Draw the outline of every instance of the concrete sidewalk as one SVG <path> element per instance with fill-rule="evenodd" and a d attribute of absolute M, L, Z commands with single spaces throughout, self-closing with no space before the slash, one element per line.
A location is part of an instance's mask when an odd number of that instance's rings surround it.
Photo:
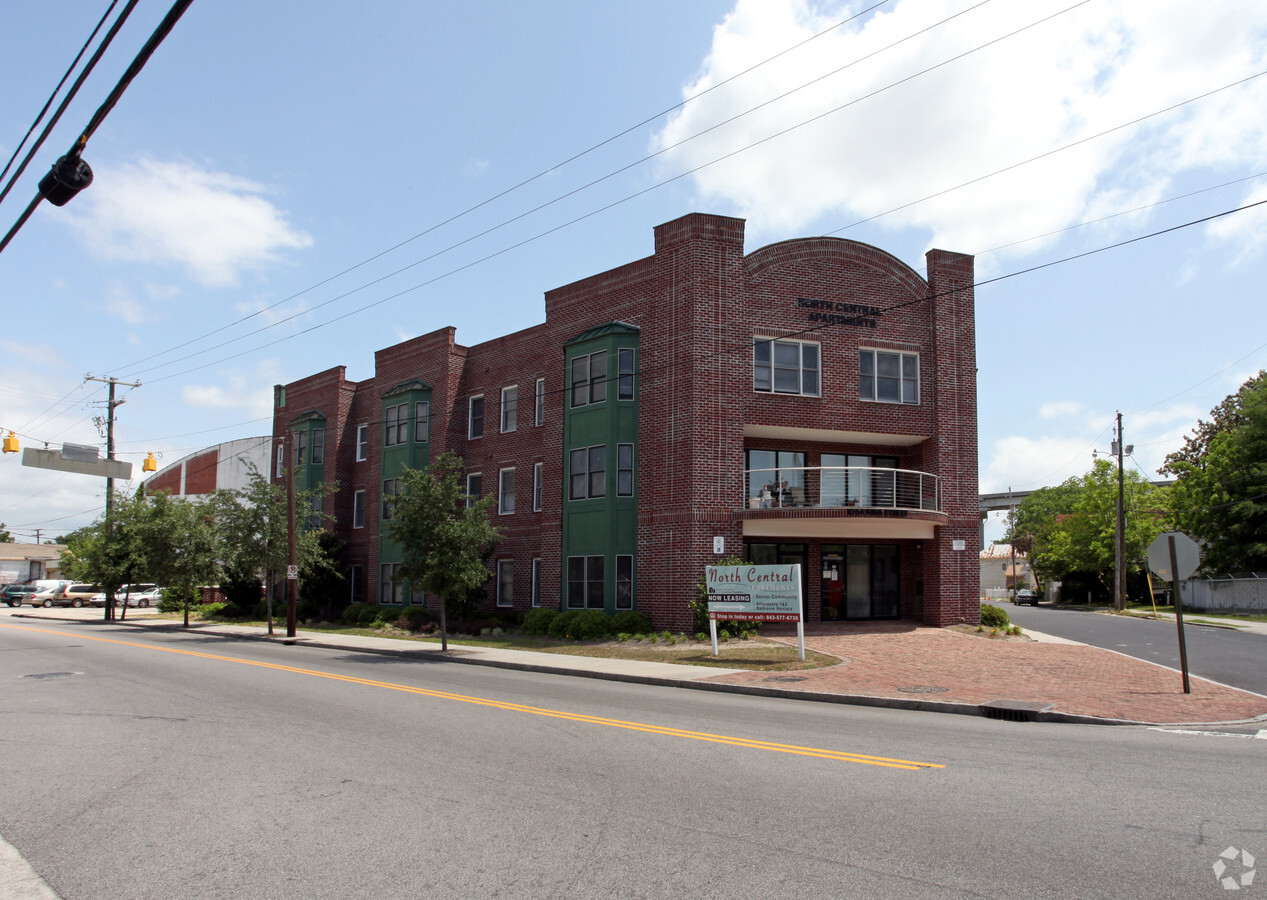
<path fill-rule="evenodd" d="M 1267 720 L 1267 697 L 1191 676 L 1191 694 L 1183 694 L 1180 672 L 1102 649 L 1030 633 L 1031 640 L 1004 640 L 903 622 L 810 625 L 806 630 L 806 649 L 841 659 L 835 666 L 801 671 L 769 672 L 599 658 L 453 644 L 442 654 L 438 644 L 299 630 L 294 639 L 285 638 L 283 625 L 270 638 L 263 628 L 219 623 L 195 623 L 189 630 L 231 639 L 267 640 L 274 643 L 469 664 L 707 690 L 719 690 L 789 698 L 978 715 L 1021 720 L 1124 724 L 1227 724 Z M 130 615 L 125 625 L 156 630 L 182 630 L 179 621 Z M 795 631 L 767 626 L 762 635 L 795 645 Z M 24 619 L 84 620 L 81 616 L 55 615 L 52 610 L 13 617 Z"/>

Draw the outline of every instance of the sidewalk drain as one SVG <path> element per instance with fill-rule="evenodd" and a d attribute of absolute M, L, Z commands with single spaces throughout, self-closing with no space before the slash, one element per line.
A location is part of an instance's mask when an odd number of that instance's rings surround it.
<path fill-rule="evenodd" d="M 1039 713 L 1048 708 L 1050 704 L 1034 703 L 1019 701 L 1000 700 L 982 704 L 979 708 L 985 717 L 998 720 L 1024 722 L 1038 722 Z"/>
<path fill-rule="evenodd" d="M 764 679 L 767 682 L 778 682 L 787 683 L 802 682 L 808 680 L 802 676 L 771 676 Z"/>
<path fill-rule="evenodd" d="M 930 686 L 924 685 L 916 685 L 914 686 L 906 686 L 897 688 L 899 691 L 907 693 L 938 693 L 947 692 L 949 689 L 945 687 Z"/>

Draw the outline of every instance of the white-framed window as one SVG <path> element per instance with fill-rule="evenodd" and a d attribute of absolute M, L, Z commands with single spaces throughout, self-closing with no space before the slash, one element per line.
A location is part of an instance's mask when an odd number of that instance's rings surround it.
<path fill-rule="evenodd" d="M 541 606 L 541 583 L 542 559 L 538 557 L 532 559 L 531 572 L 531 605 L 535 608 Z"/>
<path fill-rule="evenodd" d="M 389 447 L 406 443 L 408 436 L 408 404 L 402 403 L 387 408 L 385 412 L 384 445 Z"/>
<path fill-rule="evenodd" d="M 615 608 L 619 610 L 634 609 L 634 557 L 630 555 L 617 555 L 616 559 Z"/>
<path fill-rule="evenodd" d="M 618 353 L 618 381 L 617 400 L 633 400 L 635 396 L 635 351 L 631 348 L 619 348 Z"/>
<path fill-rule="evenodd" d="M 499 469 L 499 490 L 498 494 L 499 500 L 498 510 L 500 515 L 507 515 L 515 513 L 515 496 L 516 488 L 515 467 Z"/>
<path fill-rule="evenodd" d="M 509 386 L 503 388 L 501 392 L 501 409 L 500 432 L 505 433 L 514 432 L 517 427 L 517 386 Z"/>
<path fill-rule="evenodd" d="M 284 452 L 285 448 L 283 443 L 279 443 L 276 450 L 275 473 L 275 477 L 281 477 L 284 472 L 285 457 Z"/>
<path fill-rule="evenodd" d="M 543 496 L 543 475 L 544 463 L 538 462 L 534 464 L 533 477 L 533 504 L 532 508 L 534 512 L 539 512 L 542 510 Z"/>
<path fill-rule="evenodd" d="M 391 519 L 394 513 L 395 499 L 398 489 L 399 480 L 396 477 L 391 479 L 385 479 L 382 483 L 382 519 L 386 521 Z"/>
<path fill-rule="evenodd" d="M 513 560 L 504 560 L 497 560 L 497 587 L 496 606 L 501 607 L 513 607 Z"/>
<path fill-rule="evenodd" d="M 860 349 L 859 394 L 861 400 L 890 403 L 919 404 L 919 354 L 866 349 Z"/>
<path fill-rule="evenodd" d="M 477 472 L 467 474 L 467 497 L 466 504 L 467 508 L 471 508 L 482 496 L 482 473 Z"/>
<path fill-rule="evenodd" d="M 544 424 L 545 406 L 545 378 L 538 378 L 535 383 L 535 412 L 534 423 L 538 428 Z"/>
<path fill-rule="evenodd" d="M 569 455 L 570 466 L 569 499 L 576 500 L 600 498 L 605 496 L 606 469 L 605 460 L 605 444 L 572 450 Z"/>
<path fill-rule="evenodd" d="M 605 557 L 601 555 L 592 556 L 575 556 L 567 558 L 567 607 L 576 609 L 587 608 L 605 609 Z"/>
<path fill-rule="evenodd" d="M 319 465 L 323 464 L 324 458 L 324 444 L 325 428 L 316 428 L 312 430 L 311 447 L 311 461 L 313 465 Z"/>
<path fill-rule="evenodd" d="M 753 346 L 754 373 L 753 378 L 754 391 L 760 392 L 815 396 L 821 396 L 821 349 L 819 344 L 811 342 L 762 338 L 755 338 Z"/>
<path fill-rule="evenodd" d="M 617 445 L 617 496 L 633 496 L 634 490 L 634 445 L 630 443 L 622 443 Z"/>
<path fill-rule="evenodd" d="M 356 435 L 356 447 L 355 462 L 366 461 L 368 457 L 368 442 L 369 424 L 361 424 L 357 426 Z"/>
<path fill-rule="evenodd" d="M 352 528 L 359 529 L 365 527 L 366 502 L 366 490 L 359 490 L 354 492 L 353 499 Z"/>
<path fill-rule="evenodd" d="M 484 395 L 477 395 L 469 398 L 468 405 L 468 439 L 483 438 L 484 430 Z"/>
<path fill-rule="evenodd" d="M 574 357 L 571 363 L 570 380 L 571 407 L 577 407 L 606 401 L 607 365 L 607 351 L 603 350 L 587 355 L 581 355 Z"/>
<path fill-rule="evenodd" d="M 429 401 L 416 401 L 415 406 L 414 441 L 417 443 L 429 443 Z"/>

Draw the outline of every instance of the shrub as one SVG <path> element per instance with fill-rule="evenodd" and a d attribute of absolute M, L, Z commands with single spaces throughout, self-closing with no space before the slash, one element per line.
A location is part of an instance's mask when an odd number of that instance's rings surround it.
<path fill-rule="evenodd" d="M 428 610 L 419 606 L 408 606 L 401 610 L 393 624 L 399 629 L 414 632 L 419 632 L 432 622 L 432 616 Z"/>
<path fill-rule="evenodd" d="M 387 606 L 382 606 L 377 608 L 372 624 L 377 627 L 392 625 L 401 617 L 403 610 L 398 608 Z"/>
<path fill-rule="evenodd" d="M 372 627 L 376 622 L 379 616 L 381 608 L 374 605 L 366 605 L 358 615 L 357 624 L 363 627 Z"/>
<path fill-rule="evenodd" d="M 576 610 L 568 610 L 558 613 L 555 617 L 550 620 L 547 631 L 549 636 L 560 639 L 564 639 L 570 635 L 573 623 L 580 612 Z"/>
<path fill-rule="evenodd" d="M 366 610 L 374 609 L 371 605 L 364 603 L 353 603 L 346 607 L 341 614 L 340 620 L 343 625 L 352 626 L 359 624 L 362 613 Z"/>
<path fill-rule="evenodd" d="M 224 602 L 203 604 L 196 608 L 196 610 L 200 618 L 205 619 L 224 618 L 224 612 L 231 604 Z"/>
<path fill-rule="evenodd" d="M 627 610 L 616 613 L 612 618 L 611 624 L 614 632 L 625 632 L 631 634 L 638 634 L 650 632 L 652 628 L 651 618 L 644 613 L 632 610 Z"/>
<path fill-rule="evenodd" d="M 157 609 L 161 612 L 169 613 L 182 611 L 184 607 L 184 603 L 183 598 L 179 589 L 170 587 L 162 589 L 162 597 L 157 605 Z"/>
<path fill-rule="evenodd" d="M 609 638 L 612 632 L 612 618 L 603 611 L 595 609 L 578 611 L 575 618 L 568 627 L 567 636 L 573 640 L 599 640 Z"/>
<path fill-rule="evenodd" d="M 548 608 L 534 608 L 523 617 L 522 629 L 525 634 L 530 635 L 544 636 L 549 634 L 550 623 L 560 614 L 557 610 Z"/>
<path fill-rule="evenodd" d="M 1006 628 L 1009 624 L 1009 618 L 1008 614 L 1004 609 L 988 604 L 982 604 L 980 611 L 980 620 L 982 625 L 992 628 Z"/>

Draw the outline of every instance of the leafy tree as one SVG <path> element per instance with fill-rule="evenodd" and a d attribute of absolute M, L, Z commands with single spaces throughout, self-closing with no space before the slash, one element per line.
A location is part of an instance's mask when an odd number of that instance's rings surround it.
<path fill-rule="evenodd" d="M 301 569 L 299 592 L 307 609 L 318 618 L 324 621 L 338 621 L 349 600 L 345 587 L 346 577 L 341 563 L 346 542 L 334 531 L 322 529 L 314 531 L 320 556 Z"/>
<path fill-rule="evenodd" d="M 1181 449 L 1167 457 L 1163 471 L 1177 476 L 1172 490 L 1174 515 L 1177 527 L 1202 542 L 1202 570 L 1211 573 L 1229 573 L 1267 570 L 1267 373 L 1261 371 L 1212 411 L 1210 422 L 1200 421 Z"/>
<path fill-rule="evenodd" d="M 0 543 L 10 543 L 15 541 L 10 532 L 6 528 L 4 523 L 0 522 Z"/>
<path fill-rule="evenodd" d="M 1050 580 L 1077 580 L 1083 575 L 1112 596 L 1115 570 L 1116 510 L 1118 491 L 1118 470 L 1108 460 L 1097 460 L 1091 471 L 1051 488 L 1040 489 L 1021 501 L 1011 519 L 1008 538 L 1028 551 L 1032 570 L 1041 583 Z M 1166 495 L 1137 472 L 1127 471 L 1124 478 L 1125 510 L 1124 559 L 1128 573 L 1143 573 L 1147 546 L 1165 527 Z"/>
<path fill-rule="evenodd" d="M 59 539 L 68 547 L 61 560 L 62 571 L 71 579 L 100 585 L 110 599 L 124 585 L 146 580 L 149 566 L 144 548 L 138 538 L 140 524 L 149 512 L 142 495 L 133 496 L 117 491 L 112 502 L 111 530 L 107 531 L 104 517 Z M 111 604 L 107 603 L 104 615 L 107 620 L 115 616 Z M 126 605 L 121 612 L 126 618 Z"/>
<path fill-rule="evenodd" d="M 246 487 L 235 490 L 218 489 L 207 500 L 222 549 L 225 578 L 234 591 L 231 601 L 248 613 L 258 600 L 260 580 L 270 573 L 283 573 L 289 561 L 287 492 L 284 485 L 273 483 L 253 469 Z M 313 496 L 331 494 L 337 486 L 328 483 L 315 490 L 296 492 L 295 504 L 297 512 L 296 561 L 303 576 L 334 571 L 334 562 L 321 546 L 322 530 L 305 526 L 305 520 L 299 517 L 298 510 L 309 510 Z"/>
<path fill-rule="evenodd" d="M 178 590 L 184 599 L 185 623 L 188 627 L 189 600 L 194 590 L 205 584 L 218 584 L 221 573 L 221 545 L 214 524 L 213 509 L 160 491 L 144 497 L 145 510 L 132 528 L 148 573 L 153 581 Z"/>
<path fill-rule="evenodd" d="M 500 541 L 500 534 L 488 520 L 488 511 L 497 499 L 491 495 L 478 499 L 469 507 L 464 481 L 464 462 L 455 453 L 449 451 L 437 457 L 426 470 L 404 469 L 391 517 L 385 529 L 402 550 L 400 577 L 409 581 L 413 590 L 424 590 L 440 598 L 440 626 L 443 650 L 447 650 L 447 609 L 451 605 L 457 610 L 467 594 L 487 582 L 491 576 L 486 564 L 487 552 Z"/>

